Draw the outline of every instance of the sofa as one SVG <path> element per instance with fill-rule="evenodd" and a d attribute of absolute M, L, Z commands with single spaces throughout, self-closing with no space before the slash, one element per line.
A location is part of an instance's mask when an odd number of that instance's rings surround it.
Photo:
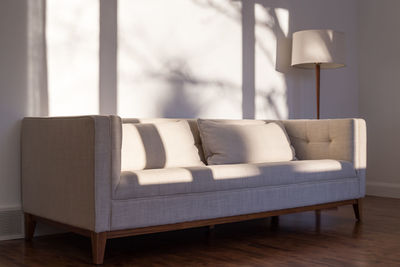
<path fill-rule="evenodd" d="M 200 227 L 298 212 L 353 205 L 356 220 L 361 220 L 361 200 L 365 194 L 366 150 L 366 122 L 361 119 L 295 120 L 270 121 L 252 120 L 218 120 L 174 119 L 136 119 L 97 115 L 93 116 L 67 117 L 24 118 L 22 123 L 21 148 L 22 203 L 25 216 L 25 240 L 32 240 L 37 221 L 49 223 L 91 238 L 93 263 L 102 264 L 107 239 L 195 227 Z M 244 148 L 239 146 L 245 134 L 255 135 L 246 141 L 255 142 L 264 138 L 259 136 L 264 131 L 284 132 L 293 153 L 282 148 L 285 142 L 266 142 L 274 151 L 270 153 L 258 143 L 243 156 Z M 213 148 L 204 146 L 205 139 L 212 146 L 225 145 L 226 152 L 225 157 L 219 157 L 224 153 L 208 151 Z M 267 159 L 264 163 L 252 156 L 260 152 Z M 233 129 L 239 129 L 235 136 L 231 135 Z M 276 125 L 267 129 L 264 125 Z M 183 145 L 191 143 L 192 147 Z"/>

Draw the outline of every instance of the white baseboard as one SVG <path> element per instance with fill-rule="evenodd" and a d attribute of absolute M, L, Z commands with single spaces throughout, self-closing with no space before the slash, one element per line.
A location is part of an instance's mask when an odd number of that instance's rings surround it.
<path fill-rule="evenodd" d="M 20 208 L 18 207 L 11 207 L 7 208 L 3 207 L 0 210 L 0 240 L 4 240 L 17 239 L 22 238 L 24 234 L 23 219 L 23 214 Z"/>
<path fill-rule="evenodd" d="M 367 182 L 366 187 L 366 191 L 367 195 L 370 195 L 384 197 L 396 198 L 400 198 L 400 184 L 391 183 L 375 182 Z"/>
<path fill-rule="evenodd" d="M 0 240 L 6 240 L 19 239 L 24 237 L 24 218 L 23 213 L 20 206 L 12 206 L 8 207 L 2 206 L 0 208 Z M 35 236 L 51 235 L 52 234 L 64 233 L 65 231 L 59 229 L 39 222 L 36 227 Z"/>

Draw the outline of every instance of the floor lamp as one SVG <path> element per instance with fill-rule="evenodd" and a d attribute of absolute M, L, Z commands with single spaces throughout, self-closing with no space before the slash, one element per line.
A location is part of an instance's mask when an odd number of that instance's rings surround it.
<path fill-rule="evenodd" d="M 320 69 L 327 69 L 345 67 L 345 38 L 344 33 L 331 30 L 305 30 L 296 32 L 293 34 L 292 53 L 292 58 L 291 65 L 294 67 L 308 69 L 315 69 L 316 73 L 316 81 L 317 119 L 320 119 Z"/>

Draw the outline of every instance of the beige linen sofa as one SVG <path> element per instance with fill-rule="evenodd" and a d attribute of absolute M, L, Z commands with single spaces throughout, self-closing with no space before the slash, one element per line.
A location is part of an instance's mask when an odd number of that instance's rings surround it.
<path fill-rule="evenodd" d="M 175 121 L 179 119 L 122 119 L 117 116 L 83 116 L 77 117 L 26 118 L 22 122 L 22 188 L 23 210 L 25 214 L 25 236 L 28 241 L 32 239 L 36 222 L 42 221 L 62 226 L 74 232 L 90 237 L 92 241 L 93 262 L 99 265 L 103 262 L 106 240 L 112 238 L 218 224 L 310 210 L 317 210 L 344 205 L 353 205 L 356 219 L 361 220 L 361 199 L 365 194 L 366 148 L 366 127 L 363 119 L 291 120 L 281 121 L 295 150 L 297 160 L 281 162 L 229 164 L 188 167 L 176 167 L 127 171 L 122 168 L 126 155 L 123 145 L 129 138 L 124 129 L 131 124 L 151 124 L 166 121 Z M 196 119 L 187 119 L 201 159 L 206 163 Z M 218 121 L 222 123 L 251 123 L 251 119 L 234 121 Z M 145 150 L 150 153 L 151 144 L 143 144 Z M 130 151 L 130 156 L 135 158 L 135 151 Z"/>

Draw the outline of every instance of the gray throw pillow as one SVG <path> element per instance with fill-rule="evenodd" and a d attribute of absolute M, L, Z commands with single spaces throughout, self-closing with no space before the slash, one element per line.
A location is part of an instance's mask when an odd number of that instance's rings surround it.
<path fill-rule="evenodd" d="M 256 163 L 269 162 L 290 161 L 295 159 L 295 154 L 285 129 L 283 125 L 275 122 L 240 125 L 241 124 L 235 124 L 219 123 L 214 121 L 198 119 L 198 124 L 203 147 L 206 155 L 206 160 L 209 165 L 243 163 Z"/>

